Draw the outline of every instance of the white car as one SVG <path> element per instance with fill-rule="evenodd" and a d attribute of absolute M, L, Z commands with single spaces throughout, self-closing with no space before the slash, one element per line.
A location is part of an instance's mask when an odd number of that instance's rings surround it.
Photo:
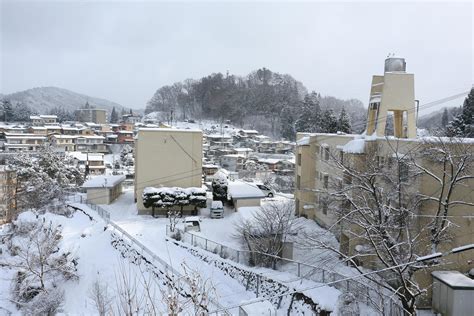
<path fill-rule="evenodd" d="M 193 231 L 200 232 L 200 225 L 201 219 L 197 216 L 192 216 L 188 217 L 185 217 L 184 221 L 184 228 L 185 232 Z"/>
<path fill-rule="evenodd" d="M 266 197 L 274 197 L 275 193 L 275 191 L 267 186 L 262 184 L 257 184 L 257 187 L 263 192 Z"/>
<path fill-rule="evenodd" d="M 211 207 L 210 210 L 210 217 L 213 218 L 223 218 L 224 212 L 223 205 L 222 201 L 212 201 Z"/>

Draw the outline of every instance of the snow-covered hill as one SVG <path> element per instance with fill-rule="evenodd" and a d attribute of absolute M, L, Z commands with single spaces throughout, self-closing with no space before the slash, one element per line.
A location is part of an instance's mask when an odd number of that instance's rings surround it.
<path fill-rule="evenodd" d="M 123 106 L 117 103 L 103 99 L 93 97 L 77 93 L 66 89 L 55 87 L 39 87 L 1 96 L 2 98 L 10 100 L 13 104 L 20 102 L 25 104 L 39 113 L 49 113 L 49 110 L 56 107 L 61 107 L 66 110 L 71 111 L 75 110 L 85 105 L 86 102 L 97 108 L 104 109 L 111 111 L 112 107 L 115 107 L 120 110 Z"/>

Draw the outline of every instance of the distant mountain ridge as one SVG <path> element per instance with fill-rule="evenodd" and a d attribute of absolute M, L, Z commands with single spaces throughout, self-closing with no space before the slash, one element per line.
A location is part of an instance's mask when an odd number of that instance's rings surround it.
<path fill-rule="evenodd" d="M 103 99 L 89 96 L 71 91 L 66 89 L 55 87 L 39 87 L 8 94 L 0 94 L 0 98 L 8 100 L 13 104 L 22 103 L 39 114 L 48 114 L 53 109 L 58 107 L 71 112 L 84 106 L 87 102 L 93 107 L 106 110 L 110 112 L 114 106 L 118 110 L 124 108 L 123 106 L 117 103 Z"/>

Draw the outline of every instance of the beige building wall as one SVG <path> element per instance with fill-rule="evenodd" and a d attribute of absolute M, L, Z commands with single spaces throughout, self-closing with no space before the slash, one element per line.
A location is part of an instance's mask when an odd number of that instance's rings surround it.
<path fill-rule="evenodd" d="M 140 214 L 151 214 L 151 208 L 147 209 L 143 206 L 142 194 L 145 187 L 202 187 L 202 131 L 170 129 L 168 128 L 163 129 L 158 128 L 156 129 L 140 129 L 135 140 L 135 196 L 137 203 L 137 207 Z"/>
<path fill-rule="evenodd" d="M 246 199 L 234 199 L 234 206 L 236 210 L 241 207 L 245 207 L 260 206 L 261 204 L 261 198 L 248 198 Z"/>
<path fill-rule="evenodd" d="M 295 197 L 298 214 L 312 218 L 322 226 L 327 228 L 335 224 L 338 217 L 334 210 L 336 208 L 344 209 L 344 204 L 332 204 L 325 213 L 321 200 L 325 193 L 316 193 L 312 196 L 308 191 L 319 192 L 326 190 L 324 178 L 321 174 L 328 175 L 328 187 L 337 186 L 341 179 L 344 186 L 344 176 L 342 170 L 338 170 L 331 161 L 335 159 L 343 159 L 344 165 L 351 164 L 355 169 L 363 171 L 369 159 L 388 159 L 393 156 L 394 150 L 401 155 L 414 150 L 421 151 L 425 145 L 415 139 L 388 139 L 380 138 L 365 141 L 365 154 L 352 154 L 344 153 L 340 156 L 342 146 L 354 138 L 354 135 L 343 135 L 311 134 L 310 139 L 310 145 L 297 145 L 296 153 L 302 153 L 302 164 L 296 163 L 296 175 L 315 174 L 315 180 L 312 185 L 295 190 Z M 466 217 L 474 214 L 474 207 L 469 205 L 460 205 L 451 207 L 449 215 L 453 226 L 450 233 L 451 238 L 440 246 L 438 251 L 445 252 L 455 247 L 474 243 L 474 220 Z M 462 253 L 453 254 L 441 259 L 443 270 L 455 270 L 466 273 L 474 267 L 474 250 Z M 340 241 L 341 251 L 350 255 L 356 255 L 355 246 L 362 244 L 361 240 L 348 236 L 347 231 L 354 228 L 348 227 L 346 222 L 332 229 Z M 409 179 L 406 184 L 410 189 L 432 197 L 438 190 L 440 185 L 431 177 L 425 175 L 421 178 L 416 180 Z M 412 219 L 415 223 L 415 233 L 426 227 L 438 208 L 434 203 L 425 203 L 419 210 L 419 216 Z M 474 178 L 463 186 L 458 186 L 452 197 L 452 201 L 457 200 L 474 203 L 474 196 L 471 191 L 474 186 Z M 433 270 L 429 269 L 417 271 L 415 275 L 417 282 L 429 289 L 432 282 L 431 271 L 441 268 L 437 266 Z M 442 175 L 441 166 L 420 158 L 418 162 L 431 171 L 440 176 Z M 423 255 L 431 253 L 429 238 L 429 231 L 425 231 L 425 243 L 421 243 L 416 253 Z M 360 262 L 366 267 L 374 269 L 379 268 L 373 258 L 367 257 Z M 430 307 L 431 289 L 419 303 L 421 307 Z M 329 148 L 330 154 L 330 161 L 326 161 L 324 151 L 320 150 L 321 146 Z M 303 205 L 310 205 L 313 200 L 313 207 L 304 209 Z M 308 134 L 300 133 L 297 138 L 300 139 Z M 465 145 L 472 148 L 472 144 Z M 315 146 L 311 151 L 310 146 Z"/>

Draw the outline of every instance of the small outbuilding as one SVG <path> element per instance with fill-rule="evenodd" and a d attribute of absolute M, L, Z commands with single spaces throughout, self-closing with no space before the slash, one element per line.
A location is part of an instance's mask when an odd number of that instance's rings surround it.
<path fill-rule="evenodd" d="M 446 316 L 463 315 L 472 315 L 474 308 L 474 281 L 468 277 L 457 271 L 432 271 L 433 281 L 433 287 L 432 306 L 433 310 Z"/>
<path fill-rule="evenodd" d="M 265 197 L 264 193 L 254 184 L 239 180 L 232 181 L 228 181 L 228 193 L 229 199 L 231 199 L 234 205 L 235 209 L 239 209 L 241 207 L 260 206 L 261 202 L 261 199 Z"/>
<path fill-rule="evenodd" d="M 94 204 L 110 204 L 117 198 L 121 195 L 122 191 L 122 182 L 126 179 L 125 175 L 115 175 L 113 176 L 97 176 L 85 182 L 82 187 L 86 190 L 87 194 L 87 202 Z"/>

